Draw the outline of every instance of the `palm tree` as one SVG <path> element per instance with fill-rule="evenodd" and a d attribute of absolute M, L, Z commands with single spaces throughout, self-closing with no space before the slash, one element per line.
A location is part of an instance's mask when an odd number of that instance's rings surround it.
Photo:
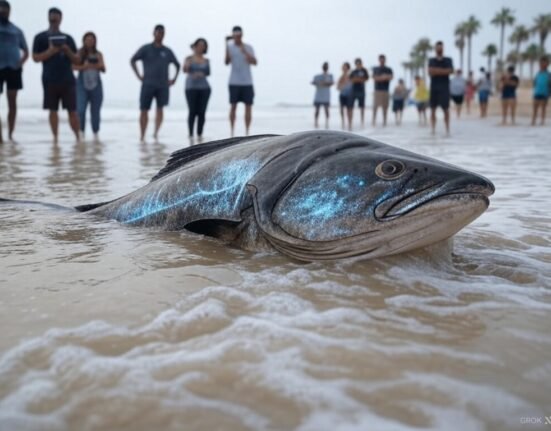
<path fill-rule="evenodd" d="M 509 38 L 509 42 L 515 44 L 515 53 L 516 53 L 515 57 L 516 61 L 513 63 L 515 64 L 521 60 L 521 54 L 520 56 L 521 48 L 521 44 L 529 40 L 530 34 L 527 28 L 523 25 L 519 25 L 515 27 L 513 32 Z"/>
<path fill-rule="evenodd" d="M 500 39 L 499 62 L 499 68 L 501 69 L 503 64 L 505 32 L 505 27 L 508 25 L 513 25 L 515 21 L 515 17 L 513 16 L 513 12 L 510 8 L 503 7 L 494 17 L 491 21 L 491 24 L 500 27 Z"/>
<path fill-rule="evenodd" d="M 464 52 L 466 35 L 467 31 L 466 30 L 465 23 L 460 23 L 456 26 L 455 30 L 455 34 L 457 38 L 455 42 L 455 46 L 459 49 L 460 55 L 460 66 L 463 71 L 464 67 Z"/>
<path fill-rule="evenodd" d="M 536 33 L 539 35 L 540 43 L 540 48 L 542 52 L 545 52 L 545 42 L 548 35 L 551 30 L 551 14 L 539 14 L 534 20 L 534 25 L 531 30 L 532 33 Z"/>
<path fill-rule="evenodd" d="M 428 54 L 433 48 L 429 38 L 421 38 L 413 48 L 413 52 L 418 55 L 418 59 L 421 64 L 420 66 L 422 71 L 422 76 L 424 80 L 426 77 L 426 66 Z"/>
<path fill-rule="evenodd" d="M 530 70 L 530 80 L 534 75 L 534 64 L 540 57 L 544 52 L 541 47 L 535 44 L 530 44 L 527 48 L 523 53 L 522 56 L 524 60 L 529 62 Z"/>
<path fill-rule="evenodd" d="M 480 21 L 473 15 L 471 15 L 468 20 L 464 23 L 465 27 L 465 33 L 467 40 L 468 64 L 468 71 L 472 70 L 471 66 L 472 50 L 472 36 L 476 34 L 481 27 Z"/>
<path fill-rule="evenodd" d="M 494 44 L 488 44 L 482 54 L 483 55 L 488 57 L 488 72 L 492 73 L 492 57 L 496 55 L 498 51 L 497 50 L 497 46 Z"/>
<path fill-rule="evenodd" d="M 409 73 L 409 88 L 411 88 L 412 87 L 413 77 L 412 78 L 413 72 L 413 65 L 411 61 L 405 61 L 401 63 L 401 64 L 404 70 L 404 78 L 405 80 L 408 75 L 408 71 Z"/>

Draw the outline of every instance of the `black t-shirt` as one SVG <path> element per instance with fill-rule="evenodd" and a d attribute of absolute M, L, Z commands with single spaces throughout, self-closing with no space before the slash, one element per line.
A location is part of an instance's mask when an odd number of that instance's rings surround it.
<path fill-rule="evenodd" d="M 519 78 L 515 75 L 513 75 L 509 77 L 505 77 L 508 81 L 512 81 L 517 85 L 504 85 L 502 89 L 502 97 L 506 98 L 509 97 L 515 97 L 516 95 L 516 89 L 519 83 Z"/>
<path fill-rule="evenodd" d="M 373 76 L 375 77 L 383 75 L 392 75 L 393 73 L 391 68 L 384 66 L 379 66 L 374 68 L 373 69 Z M 375 90 L 380 91 L 389 91 L 389 87 L 390 81 L 384 81 L 380 82 L 374 81 L 374 86 Z"/>
<path fill-rule="evenodd" d="M 75 82 L 71 61 L 63 52 L 59 52 L 43 62 L 43 70 L 42 77 L 43 83 L 62 84 L 70 84 Z M 33 53 L 38 54 L 46 51 L 49 47 L 49 36 L 66 36 L 67 40 L 67 45 L 75 54 L 77 51 L 75 43 L 71 36 L 63 33 L 51 33 L 48 31 L 44 31 L 35 36 L 33 44 Z"/>
<path fill-rule="evenodd" d="M 366 81 L 369 77 L 369 72 L 364 68 L 360 68 L 362 69 L 355 69 L 350 73 L 350 77 L 351 79 L 361 77 L 359 78 L 364 78 Z M 352 88 L 354 92 L 365 92 L 365 82 L 361 83 L 353 83 Z"/>
<path fill-rule="evenodd" d="M 431 76 L 431 91 L 437 90 L 438 91 L 449 91 L 450 80 L 449 75 L 441 75 L 437 76 Z M 429 59 L 429 68 L 453 69 L 453 63 L 450 57 L 446 57 L 438 58 L 434 57 Z"/>

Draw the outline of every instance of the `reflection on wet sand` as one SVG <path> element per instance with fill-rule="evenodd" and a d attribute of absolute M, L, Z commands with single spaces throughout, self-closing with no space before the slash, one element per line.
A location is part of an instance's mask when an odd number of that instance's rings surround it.
<path fill-rule="evenodd" d="M 37 205 L 0 205 L 0 327 L 0 429 L 101 430 L 200 429 L 359 429 L 519 429 L 520 417 L 545 415 L 551 388 L 551 341 L 547 325 L 551 302 L 551 238 L 548 226 L 551 183 L 546 171 L 544 128 L 518 151 L 517 132 L 465 120 L 460 133 L 444 142 L 406 122 L 401 130 L 372 130 L 372 137 L 481 172 L 496 182 L 497 192 L 487 213 L 449 242 L 410 254 L 371 261 L 354 260 L 301 264 L 276 253 L 251 253 L 190 233 L 161 232 L 134 228 L 70 211 L 59 211 Z M 0 146 L 0 196 L 44 200 L 69 206 L 112 199 L 146 184 L 180 145 L 176 140 L 140 145 L 127 130 L 136 131 L 133 125 L 101 130 L 110 140 L 80 144 L 62 141 L 57 147 L 22 136 L 21 144 Z M 275 125 L 281 133 L 302 125 L 295 114 Z M 275 131 L 273 121 L 259 124 L 259 133 Z M 30 125 L 29 137 L 37 135 L 38 125 Z M 164 132 L 170 136 L 170 122 Z"/>

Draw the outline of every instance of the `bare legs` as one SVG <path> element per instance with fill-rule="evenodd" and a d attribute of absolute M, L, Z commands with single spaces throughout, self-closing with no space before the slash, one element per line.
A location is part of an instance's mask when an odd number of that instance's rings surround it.
<path fill-rule="evenodd" d="M 54 111 L 50 110 L 49 115 L 49 120 L 51 131 L 52 131 L 53 139 L 54 144 L 57 144 L 58 140 L 58 126 L 59 122 L 58 115 L 57 111 Z"/>
<path fill-rule="evenodd" d="M 250 127 L 252 120 L 252 105 L 245 105 L 245 120 L 246 136 L 250 135 L 249 134 Z M 229 117 L 230 123 L 231 135 L 233 138 L 235 128 L 236 112 L 237 104 L 231 104 L 230 109 Z"/>
<path fill-rule="evenodd" d="M 17 90 L 7 90 L 8 108 L 8 138 L 10 141 L 13 140 L 13 134 L 14 130 L 17 111 L 17 106 L 16 102 L 17 94 Z"/>
<path fill-rule="evenodd" d="M 155 129 L 153 137 L 156 139 L 158 138 L 158 133 L 163 121 L 163 109 L 161 108 L 157 108 L 156 112 L 155 123 Z"/>
<path fill-rule="evenodd" d="M 446 131 L 446 134 L 449 135 L 450 133 L 450 118 L 449 109 L 443 109 L 444 113 L 444 119 Z M 433 135 L 435 134 L 436 120 L 436 107 L 432 108 L 431 106 L 431 131 Z"/>
<path fill-rule="evenodd" d="M 329 129 L 329 105 L 325 104 L 323 104 L 325 115 L 325 127 Z M 315 107 L 315 112 L 314 116 L 315 122 L 315 128 L 319 128 L 319 120 L 318 122 L 320 108 L 320 104 L 316 104 Z M 341 117 L 342 115 L 342 106 L 341 108 Z M 343 123 L 344 125 L 344 121 L 343 119 Z"/>
<path fill-rule="evenodd" d="M 140 113 L 140 117 L 139 121 L 140 125 L 140 141 L 143 142 L 145 141 L 145 133 L 147 128 L 148 122 L 148 111 L 141 111 Z"/>
<path fill-rule="evenodd" d="M 538 115 L 539 114 L 541 108 L 541 116 L 540 125 L 544 125 L 546 115 L 547 101 L 546 99 L 535 99 L 533 103 L 532 127 L 533 126 L 535 126 Z"/>

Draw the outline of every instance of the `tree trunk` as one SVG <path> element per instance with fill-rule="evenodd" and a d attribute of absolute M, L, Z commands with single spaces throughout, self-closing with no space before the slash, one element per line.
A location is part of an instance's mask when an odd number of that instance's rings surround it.
<path fill-rule="evenodd" d="M 505 24 L 502 24 L 501 27 L 500 49 L 499 53 L 500 65 L 499 67 L 502 69 L 503 69 L 503 50 L 504 44 L 505 28 Z"/>
<path fill-rule="evenodd" d="M 468 66 L 468 71 L 470 71 L 472 70 L 471 65 L 471 35 L 467 36 L 468 48 L 467 56 Z"/>
<path fill-rule="evenodd" d="M 462 71 L 465 72 L 464 69 L 464 47 L 463 47 L 461 48 L 460 49 L 460 66 Z"/>
<path fill-rule="evenodd" d="M 488 55 L 488 60 L 487 69 L 490 74 L 491 74 L 492 71 L 491 66 L 491 60 L 492 56 L 490 55 Z"/>
<path fill-rule="evenodd" d="M 534 65 L 535 60 L 530 59 L 529 62 L 530 79 L 531 81 L 534 77 L 533 71 Z"/>

